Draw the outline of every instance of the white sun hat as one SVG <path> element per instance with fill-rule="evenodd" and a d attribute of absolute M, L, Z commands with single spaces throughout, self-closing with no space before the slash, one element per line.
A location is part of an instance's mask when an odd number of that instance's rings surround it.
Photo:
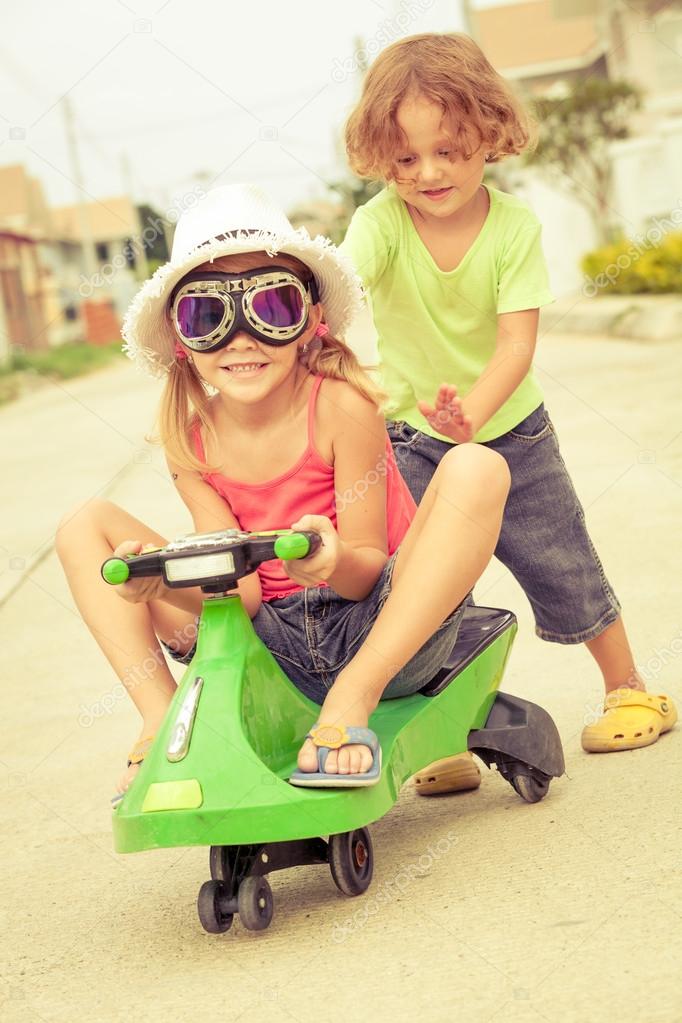
<path fill-rule="evenodd" d="M 176 336 L 167 313 L 167 305 L 174 286 L 196 266 L 223 256 L 264 250 L 269 256 L 285 253 L 298 258 L 312 271 L 317 283 L 326 322 L 332 335 L 342 337 L 362 304 L 362 285 L 351 263 L 330 240 L 319 235 L 312 239 L 305 228 L 294 229 L 285 215 L 269 195 L 256 186 L 245 184 L 234 184 L 217 188 L 209 192 L 178 219 L 170 259 L 144 284 L 131 303 L 122 325 L 123 351 L 150 375 L 163 377 L 175 359 Z"/>

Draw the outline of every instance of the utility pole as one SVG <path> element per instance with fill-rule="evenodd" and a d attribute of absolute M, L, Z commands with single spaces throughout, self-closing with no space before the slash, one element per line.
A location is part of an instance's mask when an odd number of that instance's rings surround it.
<path fill-rule="evenodd" d="M 96 283 L 99 266 L 96 256 L 89 211 L 84 200 L 84 188 L 77 143 L 73 112 L 68 96 L 64 96 L 61 102 L 70 163 L 71 176 L 76 192 L 76 206 L 81 238 L 81 263 L 82 271 L 80 311 L 84 338 L 91 344 L 100 345 L 112 342 L 119 336 L 120 325 L 116 316 L 110 296 L 106 293 L 101 282 Z"/>
<path fill-rule="evenodd" d="M 472 14 L 472 7 L 471 0 L 461 0 L 461 12 L 464 25 L 464 32 L 476 41 L 475 23 Z"/>
<path fill-rule="evenodd" d="M 62 108 L 72 181 L 75 187 L 76 207 L 79 225 L 81 242 L 81 269 L 86 280 L 92 280 L 97 270 L 97 262 L 89 215 L 83 196 L 84 188 L 75 130 L 73 112 L 69 98 L 65 95 L 62 99 Z"/>
<path fill-rule="evenodd" d="M 130 199 L 134 212 L 134 226 L 137 239 L 131 239 L 135 261 L 135 267 L 138 277 L 143 280 L 148 276 L 148 268 L 147 255 L 143 239 L 143 226 L 140 220 L 139 211 L 134 198 L 134 190 L 130 160 L 127 153 L 122 152 L 120 157 L 121 173 L 124 189 L 124 194 Z"/>

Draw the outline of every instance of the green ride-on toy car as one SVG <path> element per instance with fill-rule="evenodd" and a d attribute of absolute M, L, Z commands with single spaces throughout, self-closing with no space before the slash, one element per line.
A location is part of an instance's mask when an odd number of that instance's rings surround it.
<path fill-rule="evenodd" d="M 432 680 L 414 695 L 381 702 L 369 720 L 384 753 L 380 780 L 371 787 L 335 789 L 293 787 L 287 780 L 297 766 L 297 754 L 320 708 L 296 688 L 258 637 L 237 593 L 227 593 L 264 561 L 308 556 L 319 543 L 319 534 L 285 530 L 259 534 L 228 530 L 206 534 L 189 534 L 157 550 L 104 562 L 101 575 L 113 585 L 133 576 L 162 575 L 168 586 L 200 586 L 205 595 L 195 651 L 153 744 L 136 777 L 113 813 L 114 848 L 123 854 L 153 848 L 210 845 L 210 878 L 199 890 L 198 909 L 201 925 L 212 934 L 227 931 L 237 913 L 244 927 L 257 931 L 270 925 L 274 906 L 267 873 L 301 864 L 328 864 L 336 887 L 351 897 L 367 890 L 373 874 L 373 850 L 368 826 L 391 809 L 405 780 L 435 760 L 469 750 L 497 769 L 523 799 L 533 803 L 546 796 L 551 778 L 564 774 L 564 762 L 559 736 L 551 717 L 537 705 L 497 691 L 518 625 L 512 612 L 468 604 L 452 654 Z"/>

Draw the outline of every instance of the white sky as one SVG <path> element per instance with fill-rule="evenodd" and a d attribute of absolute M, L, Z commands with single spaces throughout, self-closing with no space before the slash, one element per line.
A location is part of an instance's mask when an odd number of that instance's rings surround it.
<path fill-rule="evenodd" d="M 41 181 L 51 205 L 72 203 L 76 197 L 59 99 L 66 92 L 75 112 L 84 185 L 91 197 L 104 198 L 128 191 L 123 165 L 124 155 L 129 161 L 135 200 L 152 200 L 162 212 L 198 183 L 256 180 L 286 206 L 325 193 L 324 180 L 337 177 L 343 165 L 334 144 L 359 88 L 359 77 L 351 71 L 358 39 L 371 43 L 378 53 L 381 33 L 386 41 L 422 31 L 465 30 L 459 0 L 249 0 L 243 2 L 208 0 L 27 0 L 6 5 L 0 47 L 0 164 L 22 163 Z M 402 28 L 396 21 L 399 11 L 407 22 Z M 490 0 L 479 0 L 478 6 L 490 6 Z"/>

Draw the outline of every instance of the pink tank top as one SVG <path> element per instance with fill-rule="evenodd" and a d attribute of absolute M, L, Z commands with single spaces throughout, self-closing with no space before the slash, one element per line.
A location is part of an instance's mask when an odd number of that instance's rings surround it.
<path fill-rule="evenodd" d="M 325 462 L 315 447 L 314 436 L 315 407 L 323 377 L 318 375 L 314 379 L 308 406 L 308 443 L 301 457 L 289 470 L 272 480 L 258 484 L 241 482 L 218 473 L 205 473 L 202 478 L 226 501 L 242 529 L 252 531 L 290 528 L 291 524 L 305 514 L 324 515 L 337 527 L 337 503 L 364 496 L 365 491 L 358 487 L 357 495 L 335 495 L 334 467 Z M 396 465 L 389 437 L 387 433 L 385 454 L 376 470 L 377 479 L 366 481 L 367 488 L 382 475 L 386 475 L 388 551 L 390 555 L 398 548 L 416 511 L 416 506 L 407 486 Z M 258 569 L 264 602 L 285 596 L 303 589 L 286 575 L 280 560 L 263 563 Z M 195 423 L 192 433 L 198 459 L 206 461 L 198 423 Z"/>

